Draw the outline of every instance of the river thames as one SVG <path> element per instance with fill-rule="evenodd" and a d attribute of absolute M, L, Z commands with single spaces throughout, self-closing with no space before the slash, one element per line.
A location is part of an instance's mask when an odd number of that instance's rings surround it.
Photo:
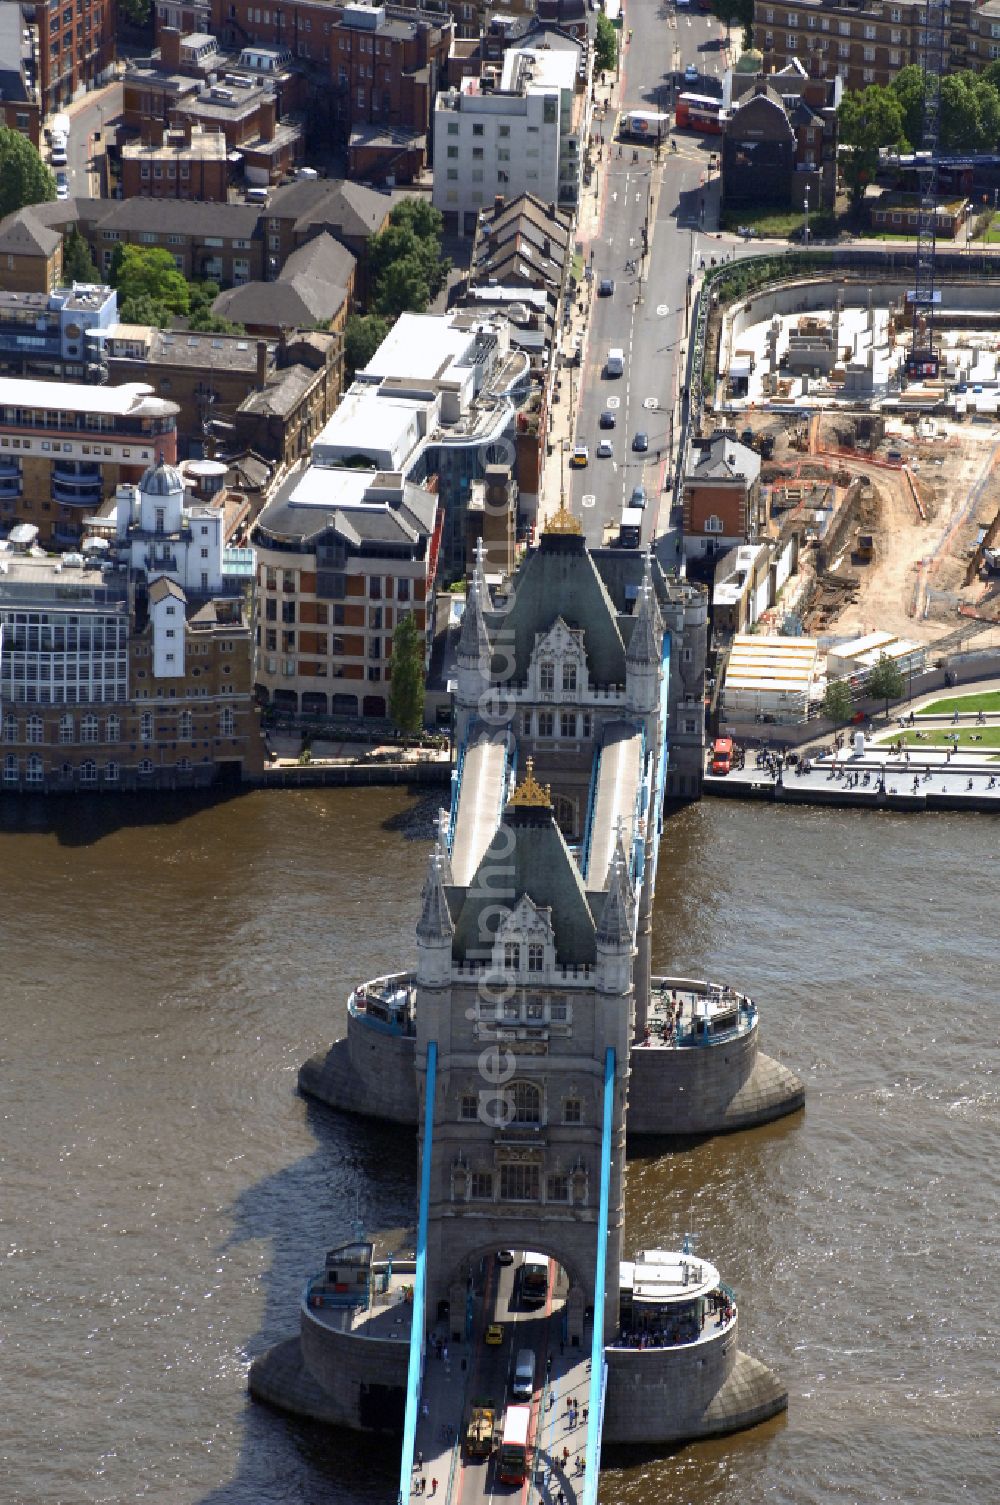
<path fill-rule="evenodd" d="M 397 1485 L 394 1447 L 297 1423 L 249 1402 L 244 1387 L 251 1357 L 295 1330 L 301 1285 L 360 1218 L 367 1227 L 402 1225 L 415 1215 L 415 1137 L 312 1108 L 295 1091 L 299 1063 L 344 1030 L 344 996 L 356 979 L 408 965 L 428 845 L 406 829 L 414 801 L 398 790 L 257 793 L 217 804 L 180 803 L 112 804 L 29 803 L 3 812 L 2 1202 L 0 1501 L 17 1505 L 154 1500 L 172 1505 L 391 1505 Z M 668 1456 L 605 1458 L 602 1505 L 707 1505 L 991 1502 L 996 1499 L 1000 1124 L 997 1070 L 998 826 L 988 818 L 802 810 L 712 801 L 670 815 L 660 858 L 653 967 L 733 982 L 761 1003 L 763 1048 L 797 1070 L 808 1086 L 806 1112 L 762 1130 L 685 1147 L 631 1148 L 625 1249 L 678 1245 L 685 1231 L 739 1295 L 741 1346 L 774 1368 L 790 1389 L 788 1417 L 754 1431 Z"/>

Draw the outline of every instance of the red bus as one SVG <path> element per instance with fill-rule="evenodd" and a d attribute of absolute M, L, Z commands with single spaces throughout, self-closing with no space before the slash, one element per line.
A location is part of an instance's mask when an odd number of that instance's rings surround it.
<path fill-rule="evenodd" d="M 677 98 L 675 106 L 675 124 L 678 129 L 688 129 L 707 134 L 722 134 L 722 99 L 690 93 L 682 93 Z"/>
<path fill-rule="evenodd" d="M 529 1405 L 507 1407 L 497 1465 L 499 1479 L 504 1483 L 522 1484 L 528 1475 L 528 1438 L 531 1409 Z"/>

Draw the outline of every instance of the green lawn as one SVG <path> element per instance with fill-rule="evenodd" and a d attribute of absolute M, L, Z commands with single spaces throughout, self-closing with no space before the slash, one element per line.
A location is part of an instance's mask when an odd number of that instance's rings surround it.
<path fill-rule="evenodd" d="M 941 699 L 925 706 L 919 714 L 952 714 L 956 709 L 960 712 L 1000 712 L 1000 691 L 989 691 Z"/>
<path fill-rule="evenodd" d="M 923 732 L 918 737 L 916 729 L 908 728 L 888 739 L 880 740 L 879 746 L 884 745 L 884 740 L 898 741 L 900 737 L 912 748 L 953 746 L 955 734 L 959 737 L 958 746 L 964 750 L 984 752 L 1000 748 L 1000 727 L 985 726 L 978 728 L 936 729 Z"/>
<path fill-rule="evenodd" d="M 734 233 L 742 226 L 753 228 L 762 238 L 778 238 L 800 233 L 804 227 L 804 214 L 800 211 L 786 211 L 764 210 L 757 212 L 744 210 L 725 213 L 722 217 L 721 228 Z M 823 238 L 836 230 L 836 220 L 833 214 L 826 212 L 809 214 L 810 239 L 817 237 Z"/>

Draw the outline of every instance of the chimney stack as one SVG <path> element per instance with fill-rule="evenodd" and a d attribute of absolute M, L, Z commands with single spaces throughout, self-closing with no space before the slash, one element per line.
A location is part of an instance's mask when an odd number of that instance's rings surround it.
<path fill-rule="evenodd" d="M 179 29 L 172 27 L 162 27 L 159 35 L 161 68 L 179 71 L 180 63 L 181 33 Z"/>
<path fill-rule="evenodd" d="M 268 371 L 268 346 L 266 340 L 259 339 L 256 346 L 256 378 L 257 388 L 265 387 Z"/>

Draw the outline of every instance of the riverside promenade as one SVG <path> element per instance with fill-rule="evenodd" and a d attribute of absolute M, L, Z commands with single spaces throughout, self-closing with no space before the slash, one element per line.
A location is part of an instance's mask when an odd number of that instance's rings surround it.
<path fill-rule="evenodd" d="M 704 795 L 768 800 L 775 803 L 806 804 L 914 811 L 935 810 L 969 810 L 1000 813 L 1000 710 L 974 709 L 929 714 L 927 706 L 947 700 L 976 702 L 980 696 L 1000 695 L 1000 681 L 990 681 L 969 690 L 965 696 L 936 693 L 880 722 L 874 731 L 859 734 L 847 729 L 840 738 L 792 755 L 770 752 L 764 748 L 745 747 L 744 765 L 721 777 L 706 773 Z"/>

